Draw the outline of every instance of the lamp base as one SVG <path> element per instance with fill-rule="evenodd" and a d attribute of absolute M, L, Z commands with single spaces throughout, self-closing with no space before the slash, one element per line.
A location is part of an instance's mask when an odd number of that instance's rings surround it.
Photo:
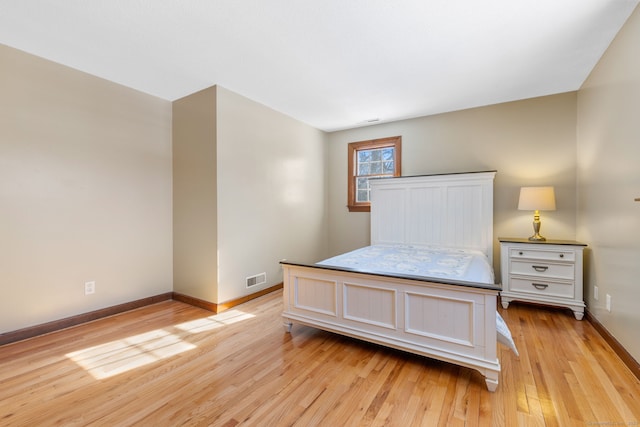
<path fill-rule="evenodd" d="M 531 241 L 546 241 L 546 238 L 538 234 L 536 234 L 534 235 L 529 237 L 528 240 Z"/>
<path fill-rule="evenodd" d="M 528 238 L 529 241 L 546 241 L 546 238 L 540 235 L 539 231 L 540 231 L 541 224 L 540 220 L 539 211 L 535 209 L 534 216 L 533 227 L 534 231 L 534 235 Z"/>

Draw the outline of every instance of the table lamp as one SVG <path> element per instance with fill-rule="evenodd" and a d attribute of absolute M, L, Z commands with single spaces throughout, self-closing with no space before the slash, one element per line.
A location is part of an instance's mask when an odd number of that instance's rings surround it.
<path fill-rule="evenodd" d="M 548 186 L 544 187 L 522 187 L 520 191 L 518 210 L 534 210 L 534 222 L 533 220 L 534 235 L 528 238 L 531 241 L 544 241 L 547 239 L 539 234 L 541 224 L 539 211 L 542 210 L 550 211 L 556 209 L 554 187 Z"/>

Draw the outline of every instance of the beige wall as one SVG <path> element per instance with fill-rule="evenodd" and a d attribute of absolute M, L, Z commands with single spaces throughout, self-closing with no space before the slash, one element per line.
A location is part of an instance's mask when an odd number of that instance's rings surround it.
<path fill-rule="evenodd" d="M 586 283 L 585 287 L 588 309 L 636 359 L 640 360 L 640 202 L 633 201 L 640 196 L 640 56 L 637 51 L 640 38 L 640 9 L 637 8 L 593 71 L 578 93 L 578 130 L 577 134 L 578 180 L 578 238 L 589 244 Z M 609 313 L 605 307 L 606 293 L 612 296 L 612 309 Z M 599 287 L 599 300 L 594 300 L 593 286 Z"/>
<path fill-rule="evenodd" d="M 171 104 L 167 102 L 4 46 L 0 45 L 0 239 L 0 333 L 14 330 L 170 291 L 172 287 L 171 232 Z M 96 294 L 84 296 L 84 282 L 96 281 Z"/>
<path fill-rule="evenodd" d="M 279 260 L 317 261 L 326 257 L 328 244 L 326 206 L 327 191 L 325 182 L 326 142 L 325 133 L 218 86 L 217 127 L 218 238 L 219 280 L 218 302 L 225 302 L 281 282 L 282 276 Z M 267 274 L 267 284 L 249 289 L 245 287 L 246 277 L 264 272 Z"/>
<path fill-rule="evenodd" d="M 173 247 L 174 291 L 183 294 L 211 302 L 216 302 L 218 293 L 217 234 L 217 204 L 216 105 L 217 99 L 216 88 L 212 87 L 173 102 Z"/>
<path fill-rule="evenodd" d="M 347 193 L 347 146 L 348 142 L 398 135 L 402 135 L 402 175 L 408 175 L 489 170 L 496 170 L 494 206 L 494 257 L 497 278 L 499 275 L 498 236 L 526 237 L 532 234 L 532 213 L 516 210 L 520 186 L 551 185 L 556 186 L 557 211 L 542 213 L 542 234 L 555 239 L 575 239 L 576 189 L 576 144 L 576 92 L 568 93 L 408 120 L 332 133 L 329 136 L 328 168 L 330 241 L 329 250 L 332 255 L 351 250 L 369 243 L 369 213 L 349 213 L 346 207 Z"/>

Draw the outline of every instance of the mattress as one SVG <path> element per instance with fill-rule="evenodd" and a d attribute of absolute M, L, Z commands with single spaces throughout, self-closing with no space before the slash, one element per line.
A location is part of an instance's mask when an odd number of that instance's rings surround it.
<path fill-rule="evenodd" d="M 401 244 L 393 245 L 375 245 L 365 247 L 321 261 L 316 264 L 351 269 L 363 272 L 389 274 L 401 276 L 417 276 L 427 278 L 439 278 L 490 284 L 494 284 L 493 270 L 486 256 L 481 251 L 469 249 L 462 249 L 432 246 L 420 246 Z"/>

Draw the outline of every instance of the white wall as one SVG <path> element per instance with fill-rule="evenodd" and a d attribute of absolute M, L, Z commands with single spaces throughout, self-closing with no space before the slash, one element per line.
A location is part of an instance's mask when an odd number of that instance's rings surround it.
<path fill-rule="evenodd" d="M 577 237 L 589 244 L 586 283 L 585 287 L 588 309 L 631 354 L 640 362 L 640 203 L 633 200 L 640 197 L 640 56 L 637 51 L 640 38 L 640 9 L 636 9 L 578 93 L 578 199 L 579 201 Z M 605 294 L 612 295 L 612 309 L 609 313 L 605 308 Z M 599 300 L 594 299 L 593 286 L 599 286 Z"/>
<path fill-rule="evenodd" d="M 218 302 L 225 302 L 282 282 L 280 260 L 318 261 L 326 256 L 328 244 L 326 206 L 327 191 L 325 182 L 326 136 L 320 131 L 264 106 L 218 86 L 217 120 L 218 246 L 219 283 Z M 246 289 L 246 277 L 267 272 L 267 285 Z"/>
<path fill-rule="evenodd" d="M 15 330 L 170 291 L 172 287 L 171 190 L 171 103 L 164 101 L 4 46 L 0 45 L 0 309 L 0 333 Z M 84 296 L 84 282 L 96 280 L 96 294 Z"/>
<path fill-rule="evenodd" d="M 398 135 L 402 136 L 402 175 L 406 175 L 491 170 L 496 170 L 494 205 L 494 254 L 496 277 L 500 277 L 497 237 L 527 237 L 533 233 L 532 225 L 533 213 L 516 210 L 520 186 L 551 185 L 556 186 L 557 211 L 542 213 L 542 235 L 557 239 L 575 239 L 576 125 L 576 92 L 568 93 L 496 105 L 331 133 L 329 137 L 328 169 L 329 189 L 329 217 L 330 231 L 329 252 L 333 255 L 369 244 L 369 213 L 349 213 L 346 208 L 347 196 L 347 144 L 350 142 Z"/>

